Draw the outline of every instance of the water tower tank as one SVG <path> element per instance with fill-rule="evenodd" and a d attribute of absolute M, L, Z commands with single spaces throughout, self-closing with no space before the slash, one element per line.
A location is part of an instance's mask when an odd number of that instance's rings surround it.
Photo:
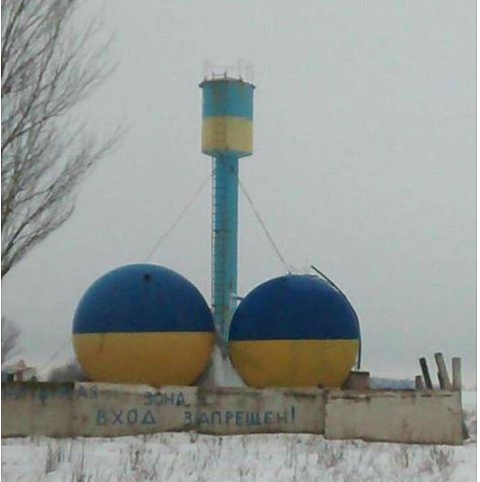
<path fill-rule="evenodd" d="M 247 385 L 259 388 L 280 386 L 287 387 L 340 387 L 346 380 L 358 354 L 360 334 L 356 315 L 345 297 L 330 284 L 315 276 L 303 275 L 286 275 L 266 282 L 255 288 L 240 304 L 235 313 L 231 324 L 229 336 L 229 347 L 231 359 L 235 368 Z"/>
<path fill-rule="evenodd" d="M 239 79 L 226 78 L 205 79 L 200 85 L 203 91 L 202 124 L 202 152 L 216 158 L 223 156 L 231 156 L 238 158 L 251 155 L 253 150 L 253 93 L 255 88 L 252 84 Z"/>
<path fill-rule="evenodd" d="M 118 383 L 147 384 L 154 386 L 171 385 L 189 385 L 199 378 L 209 362 L 214 341 L 214 326 L 211 312 L 201 293 L 184 277 L 164 267 L 145 264 L 124 266 L 107 273 L 91 285 L 82 298 L 74 316 L 73 327 L 73 344 L 79 363 L 92 381 Z"/>

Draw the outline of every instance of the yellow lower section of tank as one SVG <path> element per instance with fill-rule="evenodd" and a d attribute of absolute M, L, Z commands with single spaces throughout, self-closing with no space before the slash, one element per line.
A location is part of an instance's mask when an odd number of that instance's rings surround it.
<path fill-rule="evenodd" d="M 216 155 L 220 153 L 224 154 L 229 152 L 240 153 L 247 155 L 252 153 L 253 147 L 253 124 L 251 120 L 243 117 L 227 116 L 217 116 L 213 117 L 208 117 L 203 119 L 202 128 L 202 152 L 209 154 Z"/>
<path fill-rule="evenodd" d="M 92 381 L 101 382 L 136 384 L 147 384 L 152 386 L 175 385 L 190 385 L 198 379 L 209 363 L 214 341 L 214 334 L 206 332 L 146 332 L 144 333 L 114 333 L 74 334 L 73 339 L 74 349 L 78 360 L 84 370 Z"/>
<path fill-rule="evenodd" d="M 255 388 L 274 387 L 341 387 L 347 378 L 351 369 L 355 362 L 359 347 L 359 340 L 258 340 L 254 341 L 242 341 L 230 342 L 230 356 L 234 367 L 247 385 Z"/>

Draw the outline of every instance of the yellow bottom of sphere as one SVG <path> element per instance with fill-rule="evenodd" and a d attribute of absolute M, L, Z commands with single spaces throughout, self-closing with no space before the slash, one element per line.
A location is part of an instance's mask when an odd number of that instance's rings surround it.
<path fill-rule="evenodd" d="M 206 332 L 146 332 L 144 333 L 99 333 L 77 334 L 73 336 L 74 349 L 80 364 L 90 379 L 97 382 L 135 384 L 145 384 L 157 387 L 168 385 L 190 385 L 198 379 L 205 369 L 209 362 L 214 343 L 214 334 Z"/>
<path fill-rule="evenodd" d="M 359 347 L 359 340 L 263 340 L 230 342 L 230 357 L 235 368 L 247 385 L 255 388 L 276 387 L 341 387 L 346 380 L 355 362 Z"/>

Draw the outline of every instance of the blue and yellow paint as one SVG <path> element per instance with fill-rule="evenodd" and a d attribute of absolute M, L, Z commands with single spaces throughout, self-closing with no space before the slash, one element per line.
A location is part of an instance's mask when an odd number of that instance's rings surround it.
<path fill-rule="evenodd" d="M 226 156 L 232 156 L 238 158 L 251 155 L 253 151 L 253 94 L 254 86 L 249 83 L 234 79 L 216 79 L 202 82 L 200 86 L 203 90 L 202 152 L 213 157 Z"/>
<path fill-rule="evenodd" d="M 234 315 L 230 329 L 229 346 L 231 360 L 235 368 L 247 385 L 258 388 L 281 386 L 286 387 L 340 387 L 345 382 L 358 355 L 360 333 L 356 317 L 347 300 L 331 285 L 315 276 L 288 275 L 265 282 L 256 288 L 242 301 Z"/>
<path fill-rule="evenodd" d="M 213 211 L 213 248 L 212 303 L 214 319 L 222 338 L 227 342 L 230 322 L 236 306 L 238 257 L 237 251 L 238 239 L 238 184 L 239 158 L 251 155 L 253 151 L 253 98 L 254 86 L 239 79 L 222 78 L 218 79 L 206 80 L 200 84 L 203 92 L 202 152 L 214 158 Z"/>
<path fill-rule="evenodd" d="M 125 266 L 112 271 L 98 279 L 87 291 L 81 300 L 74 316 L 73 329 L 73 346 L 79 362 L 91 380 L 99 382 L 145 384 L 154 386 L 171 385 L 190 385 L 198 379 L 209 362 L 214 342 L 214 326 L 211 312 L 201 293 L 184 277 L 166 268 L 144 264 Z"/>

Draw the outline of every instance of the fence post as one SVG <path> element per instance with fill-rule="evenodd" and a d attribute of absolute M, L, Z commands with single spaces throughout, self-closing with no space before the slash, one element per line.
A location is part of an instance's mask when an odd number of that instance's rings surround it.
<path fill-rule="evenodd" d="M 417 375 L 415 378 L 415 387 L 417 391 L 421 391 L 425 389 L 425 386 L 423 380 L 422 375 Z"/>
<path fill-rule="evenodd" d="M 425 380 L 425 385 L 427 389 L 433 389 L 433 387 L 428 369 L 428 366 L 425 358 L 423 357 L 419 359 L 420 364 L 424 380 Z"/>
<path fill-rule="evenodd" d="M 452 359 L 452 386 L 453 390 L 461 392 L 462 388 L 461 369 L 461 358 L 459 357 L 455 357 L 453 358 Z"/>
<path fill-rule="evenodd" d="M 443 355 L 442 353 L 438 352 L 434 355 L 438 367 L 439 373 L 440 384 L 442 389 L 448 390 L 452 390 L 452 385 L 449 379 L 448 373 Z"/>
<path fill-rule="evenodd" d="M 453 357 L 452 360 L 452 387 L 454 391 L 458 391 L 460 399 L 460 402 L 463 407 L 462 400 L 462 389 L 461 366 L 461 357 Z M 462 434 L 464 439 L 468 439 L 469 435 L 467 427 L 463 417 L 462 424 Z"/>
<path fill-rule="evenodd" d="M 439 384 L 439 388 L 442 390 L 446 389 L 444 381 L 440 372 L 437 372 L 437 376 Z"/>

